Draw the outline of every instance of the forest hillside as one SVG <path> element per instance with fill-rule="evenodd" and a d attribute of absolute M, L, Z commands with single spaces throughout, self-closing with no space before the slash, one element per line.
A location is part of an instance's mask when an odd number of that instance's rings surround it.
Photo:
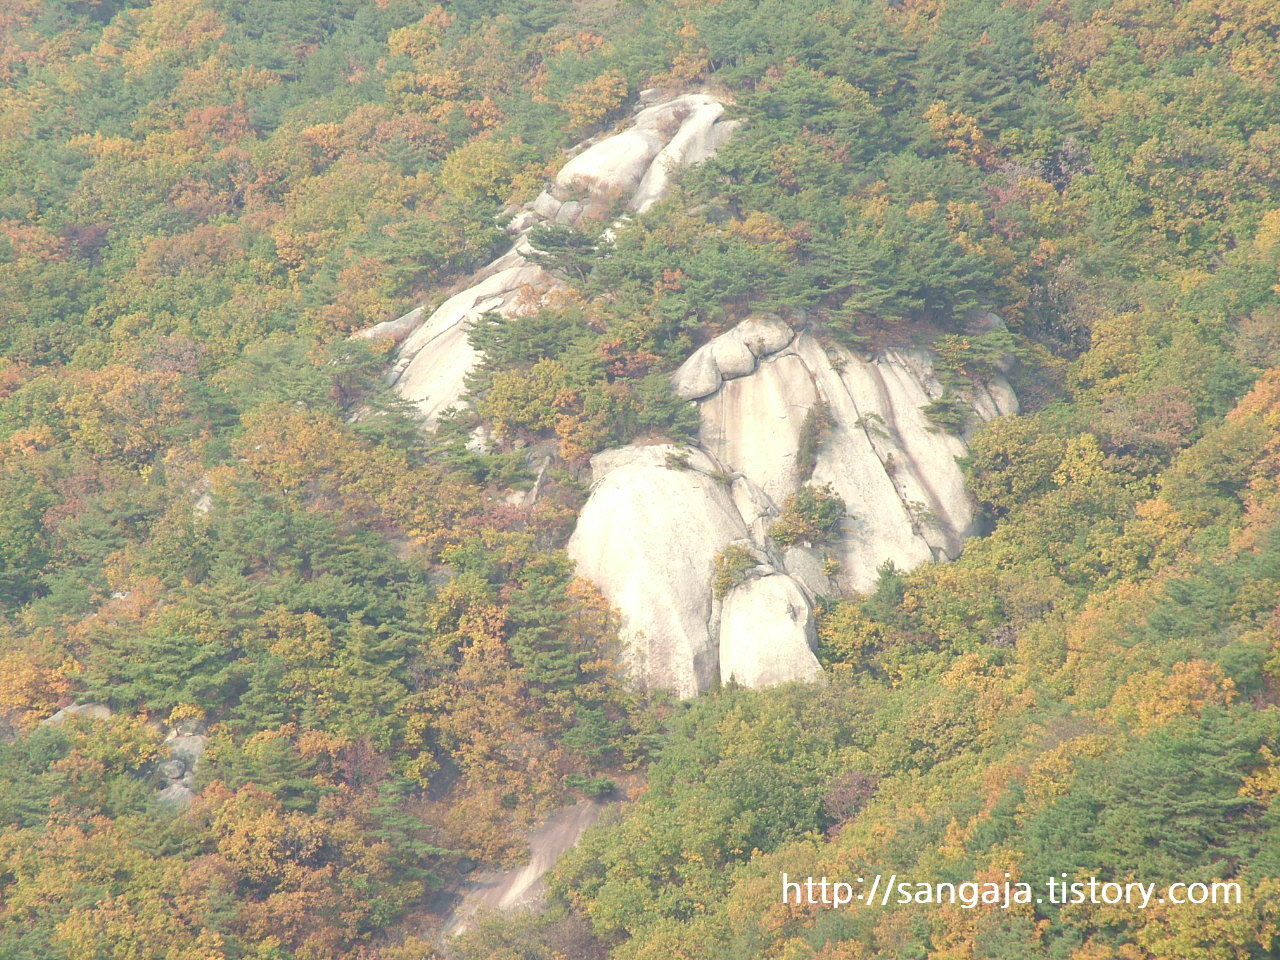
<path fill-rule="evenodd" d="M 1280 14 L 1273 0 L 202 0 L 10 0 L 0 5 L 0 957 L 4 960 L 967 960 L 1259 960 L 1280 955 Z M 1089 877 L 1125 883 L 1237 882 L 1239 903 L 813 906 L 782 902 L 781 877 L 901 877 L 923 883 Z M 538 909 L 480 917 L 459 937 L 442 933 L 475 879 L 522 865 L 534 832 L 589 804 L 598 821 L 547 873 Z"/>

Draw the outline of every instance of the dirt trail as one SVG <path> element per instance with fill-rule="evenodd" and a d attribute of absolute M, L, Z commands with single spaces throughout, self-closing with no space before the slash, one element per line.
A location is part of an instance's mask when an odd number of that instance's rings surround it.
<path fill-rule="evenodd" d="M 611 803 L 584 800 L 572 806 L 560 809 L 528 833 L 530 856 L 527 864 L 507 870 L 476 870 L 460 891 L 461 899 L 446 921 L 444 931 L 446 937 L 464 933 L 480 913 L 505 912 L 538 904 L 545 892 L 544 876 L 562 855 L 576 844 L 585 830 L 593 824 Z"/>

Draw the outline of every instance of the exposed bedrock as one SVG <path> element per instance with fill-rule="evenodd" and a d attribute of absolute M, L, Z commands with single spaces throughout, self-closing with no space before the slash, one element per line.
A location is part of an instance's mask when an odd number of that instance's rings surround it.
<path fill-rule="evenodd" d="M 900 348 L 865 358 L 773 316 L 746 320 L 697 349 L 671 377 L 675 395 L 698 405 L 701 428 L 693 445 L 639 444 L 600 453 L 592 461 L 593 487 L 568 546 L 582 574 L 595 582 L 620 613 L 630 667 L 641 683 L 691 697 L 723 680 L 759 687 L 821 674 L 814 654 L 813 603 L 817 596 L 868 590 L 885 560 L 903 569 L 957 556 L 976 519 L 956 458 L 967 452 L 964 438 L 938 430 L 923 411 L 942 391 L 927 350 Z M 621 131 L 583 144 L 564 165 L 551 185 L 510 221 L 515 244 L 430 313 L 422 308 L 358 335 L 393 338 L 399 345 L 388 376 L 399 394 L 414 404 L 428 426 L 462 401 L 467 377 L 479 360 L 467 336 L 477 317 L 491 311 L 508 318 L 536 309 L 560 283 L 530 259 L 529 231 L 541 223 L 575 224 L 615 217 L 615 229 L 662 198 L 672 172 L 710 157 L 732 134 L 737 122 L 723 120 L 724 106 L 708 94 L 690 94 L 641 107 Z M 830 486 L 846 503 L 847 515 L 829 543 L 780 546 L 768 534 L 787 499 L 805 483 Z M 973 386 L 965 398 L 981 420 L 1016 411 L 1017 399 L 1000 378 Z M 737 548 L 731 581 L 713 588 L 717 557 L 730 546 Z M 988 315 L 975 318 L 975 333 L 1000 321 Z"/>
<path fill-rule="evenodd" d="M 721 612 L 719 662 L 721 682 L 732 681 L 748 687 L 765 687 L 788 681 L 816 679 L 823 672 L 812 650 L 816 639 L 813 612 L 810 600 L 792 577 L 777 572 L 749 579 L 733 588 L 725 598 Z"/>
<path fill-rule="evenodd" d="M 708 158 L 730 137 L 738 122 L 723 120 L 724 105 L 706 94 L 688 94 L 640 109 L 622 132 L 583 144 L 559 172 L 553 184 L 513 218 L 508 229 L 518 237 L 509 251 L 471 277 L 468 285 L 427 315 L 422 307 L 357 334 L 357 338 L 390 338 L 399 344 L 388 378 L 399 395 L 415 406 L 427 425 L 434 425 L 445 411 L 461 404 L 466 378 L 480 359 L 468 341 L 468 333 L 478 316 L 491 310 L 508 319 L 536 309 L 560 283 L 555 277 L 527 259 L 530 249 L 527 233 L 540 223 L 575 225 L 586 219 L 600 220 L 620 209 L 626 213 L 642 213 L 665 194 L 673 171 Z"/>
<path fill-rule="evenodd" d="M 633 445 L 593 457 L 593 489 L 568 546 L 580 569 L 619 608 L 632 671 L 643 683 L 689 696 L 704 691 L 718 679 L 755 687 L 815 678 L 821 672 L 813 651 L 813 600 L 820 595 L 868 590 L 885 560 L 903 569 L 959 555 L 964 539 L 974 532 L 975 512 L 956 459 L 967 451 L 965 440 L 931 425 L 922 409 L 943 392 L 927 350 L 891 349 L 867 359 L 773 318 L 751 318 L 699 348 L 672 376 L 673 391 L 698 405 L 701 424 L 696 446 Z M 768 535 L 788 496 L 806 482 L 833 488 L 845 502 L 848 513 L 831 543 L 779 546 Z M 1003 379 L 975 386 L 967 399 L 980 419 L 1016 412 L 1017 400 Z M 750 551 L 752 561 L 718 601 L 713 586 L 716 557 L 732 545 Z M 801 450 L 807 441 L 812 448 L 807 465 Z"/>
<path fill-rule="evenodd" d="M 601 453 L 592 459 L 593 489 L 568 546 L 569 555 L 621 613 L 629 668 L 651 686 L 667 688 L 686 698 L 708 689 L 719 675 L 711 583 L 715 557 L 729 542 L 748 538 L 748 529 L 726 485 L 716 475 L 720 468 L 703 452 L 669 444 L 633 445 Z"/>

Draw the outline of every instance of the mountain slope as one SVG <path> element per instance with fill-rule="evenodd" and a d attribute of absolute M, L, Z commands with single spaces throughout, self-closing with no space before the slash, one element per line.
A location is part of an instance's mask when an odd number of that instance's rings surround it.
<path fill-rule="evenodd" d="M 586 3 L 144 0 L 92 3 L 23 0 L 0 11 L 0 701 L 0 954 L 17 958 L 620 957 L 1268 957 L 1276 948 L 1277 396 L 1280 341 L 1276 19 L 1270 3 L 850 2 Z M 829 680 L 748 691 L 731 683 L 682 704 L 627 680 L 626 626 L 565 550 L 590 493 L 591 459 L 702 444 L 726 469 L 653 465 L 665 481 L 704 484 L 742 544 L 678 584 L 734 625 L 786 607 L 785 643 L 816 658 Z M 1076 872 L 1149 882 L 1238 879 L 1246 896 L 1233 907 L 787 910 L 778 901 L 780 875 L 875 871 L 929 881 Z M 545 187 L 617 132 L 652 88 L 660 100 L 698 89 L 722 104 L 734 135 L 656 192 L 591 211 Z M 462 363 L 445 365 L 460 411 L 416 410 L 384 380 L 412 320 L 364 340 L 353 335 L 454 296 L 513 244 L 507 228 L 527 205 L 563 222 L 530 229 L 527 270 L 549 287 L 499 318 L 474 297 L 449 324 Z M 441 892 L 519 859 L 531 825 L 616 783 L 638 785 L 556 870 L 549 913 L 502 919 L 440 946 Z M 856 427 L 874 457 L 867 485 L 837 490 L 848 512 L 901 533 L 901 563 L 818 543 L 855 525 L 820 488 L 846 476 L 836 459 Z M 802 365 L 831 411 L 826 433 L 796 408 L 771 432 L 751 432 L 780 380 L 804 396 Z M 769 636 L 741 659 L 722 643 L 706 679 L 768 681 Z M 766 316 L 786 323 L 792 346 L 729 355 L 734 330 Z M 992 419 L 985 388 L 1004 377 L 1022 412 Z M 208 738 L 175 780 L 174 739 Z M 912 454 L 921 443 L 965 454 L 962 465 Z M 865 417 L 879 378 L 896 402 Z M 186 807 L 159 798 L 178 780 L 193 793 Z"/>

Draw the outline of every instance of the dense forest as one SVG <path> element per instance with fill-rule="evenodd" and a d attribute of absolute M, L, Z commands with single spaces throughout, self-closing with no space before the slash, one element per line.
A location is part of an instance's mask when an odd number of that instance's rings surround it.
<path fill-rule="evenodd" d="M 8 0 L 0 9 L 0 951 L 4 960 L 572 960 L 974 958 L 1260 960 L 1280 952 L 1280 9 L 1270 0 L 342 0 Z M 701 342 L 758 311 L 802 311 L 836 343 L 927 343 L 957 383 L 1008 357 L 1023 412 L 977 429 L 965 470 L 987 530 L 954 562 L 882 571 L 874 592 L 824 601 L 819 629 L 827 683 L 718 691 L 686 702 L 637 690 L 620 668 L 615 614 L 562 550 L 584 498 L 588 456 L 638 437 L 685 438 L 696 427 L 666 377 Z M 714 91 L 744 123 L 738 135 L 626 229 L 544 229 L 538 254 L 567 284 L 557 301 L 518 319 L 478 325 L 468 407 L 427 432 L 384 383 L 390 345 L 350 334 L 428 303 L 506 248 L 505 219 L 540 192 L 576 142 L 615 129 L 645 89 Z M 1241 904 L 822 910 L 780 903 L 781 875 L 900 874 L 945 881 L 1077 873 L 1153 882 L 1238 879 Z M 476 865 L 517 863 L 528 827 L 562 804 L 609 793 L 627 797 L 554 869 L 546 912 L 490 921 L 446 944 L 438 904 Z M 185 804 L 163 799 L 169 733 L 208 737 Z M 508 496 L 533 484 L 531 448 L 555 450 L 532 507 Z M 972 337 L 961 322 L 975 307 L 997 312 L 1008 328 Z M 497 440 L 487 449 L 466 442 L 479 425 Z M 939 401 L 939 424 L 963 414 Z"/>

